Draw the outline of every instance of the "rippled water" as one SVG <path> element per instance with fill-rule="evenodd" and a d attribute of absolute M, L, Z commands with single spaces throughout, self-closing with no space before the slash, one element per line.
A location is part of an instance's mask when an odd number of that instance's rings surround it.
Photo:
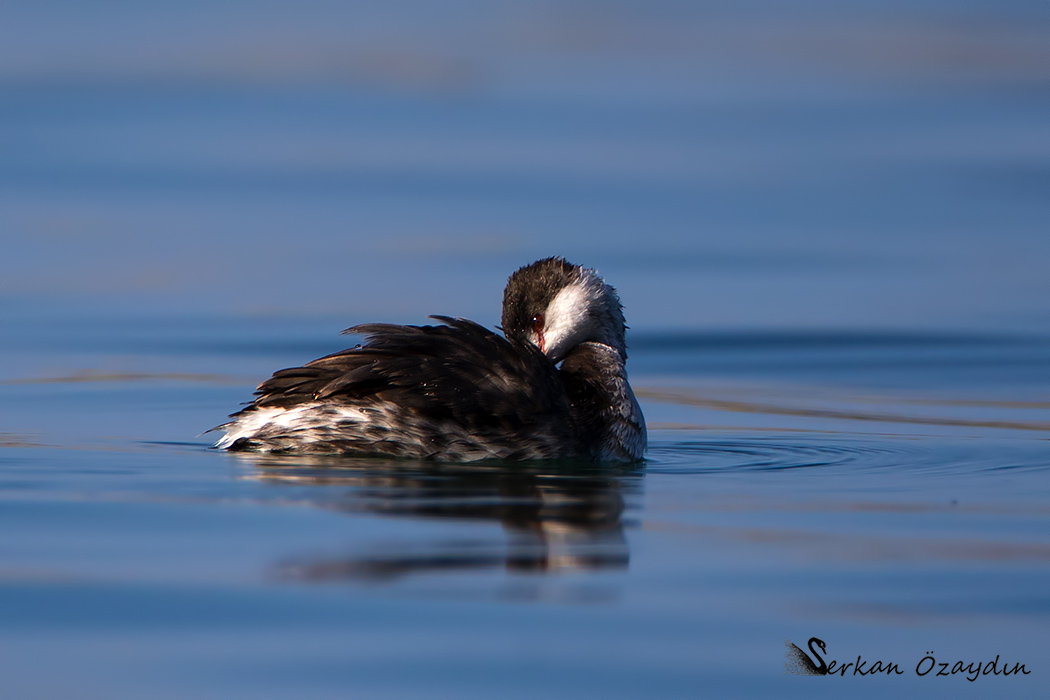
<path fill-rule="evenodd" d="M 0 2 L 0 698 L 460 698 L 1047 697 L 1050 686 L 1050 235 L 1050 3 L 1018 0 L 647 2 L 260 2 Z M 365 321 L 419 322 L 434 312 L 496 324 L 505 277 L 518 266 L 556 253 L 597 269 L 621 292 L 631 330 L 629 369 L 651 429 L 648 461 L 636 470 L 565 465 L 438 465 L 396 461 L 228 455 L 211 449 L 208 434 L 272 372 L 345 347 L 338 330 Z M 898 663 L 901 676 L 784 676 L 785 638 L 805 649 L 811 636 L 826 642 L 826 660 Z M 1027 676 L 916 675 L 926 655 L 942 661 L 1025 663 Z"/>
<path fill-rule="evenodd" d="M 1050 345 L 1037 339 L 902 341 L 888 337 L 829 342 L 824 338 L 638 337 L 634 380 L 653 431 L 645 465 L 614 469 L 569 465 L 445 465 L 389 460 L 225 454 L 197 435 L 249 396 L 254 374 L 312 352 L 311 334 L 271 327 L 218 343 L 212 332 L 179 332 L 181 345 L 158 360 L 148 352 L 156 326 L 98 334 L 97 352 L 134 346 L 143 371 L 33 375 L 0 384 L 5 432 L 0 437 L 0 638 L 5 694 L 14 697 L 418 697 L 557 696 L 749 697 L 757 694 L 878 697 L 892 691 L 953 698 L 966 693 L 1036 697 L 1046 689 L 1050 499 L 1049 404 L 1006 396 L 1039 394 L 1046 384 L 1018 393 L 1009 381 L 1017 353 L 1026 353 L 1038 377 L 1050 366 Z M 786 638 L 802 646 L 813 635 L 826 641 L 829 659 L 897 662 L 905 675 L 888 679 L 856 676 L 813 679 L 782 675 Z M 919 678 L 913 669 L 929 651 L 942 660 L 1022 662 L 1031 676 Z M 30 323 L 11 361 L 65 362 L 70 359 Z M 926 386 L 907 377 L 925 371 L 930 352 L 955 359 L 957 368 L 985 367 L 970 386 L 945 362 Z M 891 345 L 894 370 L 879 376 L 842 368 L 865 365 Z M 686 366 L 715 368 L 675 374 L 653 370 Z M 241 351 L 248 338 L 259 338 L 255 355 Z M 92 340 L 78 360 L 90 367 Z"/>

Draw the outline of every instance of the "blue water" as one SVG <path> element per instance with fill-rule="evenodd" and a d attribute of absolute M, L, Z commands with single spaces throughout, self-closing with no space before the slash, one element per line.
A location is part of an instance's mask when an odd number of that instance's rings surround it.
<path fill-rule="evenodd" d="M 330 697 L 334 695 L 474 697 L 601 694 L 613 697 L 777 694 L 876 697 L 891 691 L 955 698 L 962 692 L 1037 697 L 1046 689 L 1050 496 L 1050 403 L 1034 398 L 1047 383 L 1021 385 L 1012 361 L 1020 354 L 1038 378 L 1050 368 L 1050 341 L 1014 338 L 765 336 L 638 335 L 634 381 L 652 429 L 648 460 L 639 468 L 443 465 L 384 460 L 230 455 L 213 450 L 204 431 L 249 396 L 256 368 L 282 366 L 324 350 L 303 323 L 266 321 L 218 331 L 210 323 L 108 327 L 110 334 L 85 333 L 79 355 L 58 349 L 51 329 L 28 323 L 20 335 L 22 351 L 39 362 L 79 360 L 82 372 L 7 379 L 0 387 L 4 431 L 0 436 L 0 637 L 5 693 L 13 697 Z M 812 635 L 826 640 L 831 658 L 895 661 L 907 672 L 901 677 L 804 679 L 783 675 L 784 637 L 801 644 Z M 931 650 L 939 659 L 1023 662 L 1032 675 L 1020 678 L 919 678 L 913 668 Z M 107 372 L 104 357 L 122 347 L 144 372 Z"/>
<path fill-rule="evenodd" d="M 644 697 L 1045 697 L 1050 685 L 1050 281 L 1050 10 L 1045 3 L 777 3 L 181 3 L 173 6 L 4 2 L 0 21 L 0 698 Z M 365 321 L 424 322 L 428 313 L 463 315 L 494 326 L 507 274 L 551 253 L 597 268 L 620 290 L 631 329 L 629 371 L 650 427 L 650 454 L 640 468 L 434 465 L 400 461 L 229 455 L 212 449 L 209 434 L 270 373 L 346 347 L 340 329 Z M 902 676 L 805 678 L 784 674 L 785 638 L 804 648 L 813 635 L 827 642 L 828 660 L 897 662 Z M 917 676 L 915 666 L 927 653 L 942 661 L 1025 663 L 1028 676 Z"/>

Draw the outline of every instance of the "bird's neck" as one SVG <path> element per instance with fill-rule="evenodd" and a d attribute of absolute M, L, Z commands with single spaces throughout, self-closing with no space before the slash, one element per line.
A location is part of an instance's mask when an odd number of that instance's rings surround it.
<path fill-rule="evenodd" d="M 640 408 L 628 382 L 623 352 L 616 348 L 599 342 L 585 342 L 575 348 L 561 365 L 561 372 L 580 427 L 593 446 L 596 458 L 615 461 L 635 461 L 641 458 L 646 446 L 646 428 Z"/>

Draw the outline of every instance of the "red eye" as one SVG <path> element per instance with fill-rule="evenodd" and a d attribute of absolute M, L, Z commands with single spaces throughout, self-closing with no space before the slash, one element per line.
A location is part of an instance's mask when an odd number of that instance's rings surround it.
<path fill-rule="evenodd" d="M 544 331 L 545 319 L 543 314 L 538 314 L 532 318 L 531 325 L 532 330 L 536 336 L 535 341 L 541 352 L 546 352 L 546 342 L 544 336 Z"/>

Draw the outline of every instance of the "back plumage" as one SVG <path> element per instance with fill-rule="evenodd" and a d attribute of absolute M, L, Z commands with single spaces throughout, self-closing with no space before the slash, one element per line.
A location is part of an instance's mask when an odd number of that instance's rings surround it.
<path fill-rule="evenodd" d="M 217 446 L 232 449 L 263 449 L 269 451 L 344 452 L 463 461 L 477 459 L 547 459 L 581 451 L 571 407 L 555 366 L 532 344 L 511 342 L 472 321 L 435 316 L 444 326 L 359 325 L 344 332 L 367 336 L 365 344 L 315 360 L 303 366 L 278 371 L 258 387 L 255 400 L 221 427 L 228 432 Z"/>

